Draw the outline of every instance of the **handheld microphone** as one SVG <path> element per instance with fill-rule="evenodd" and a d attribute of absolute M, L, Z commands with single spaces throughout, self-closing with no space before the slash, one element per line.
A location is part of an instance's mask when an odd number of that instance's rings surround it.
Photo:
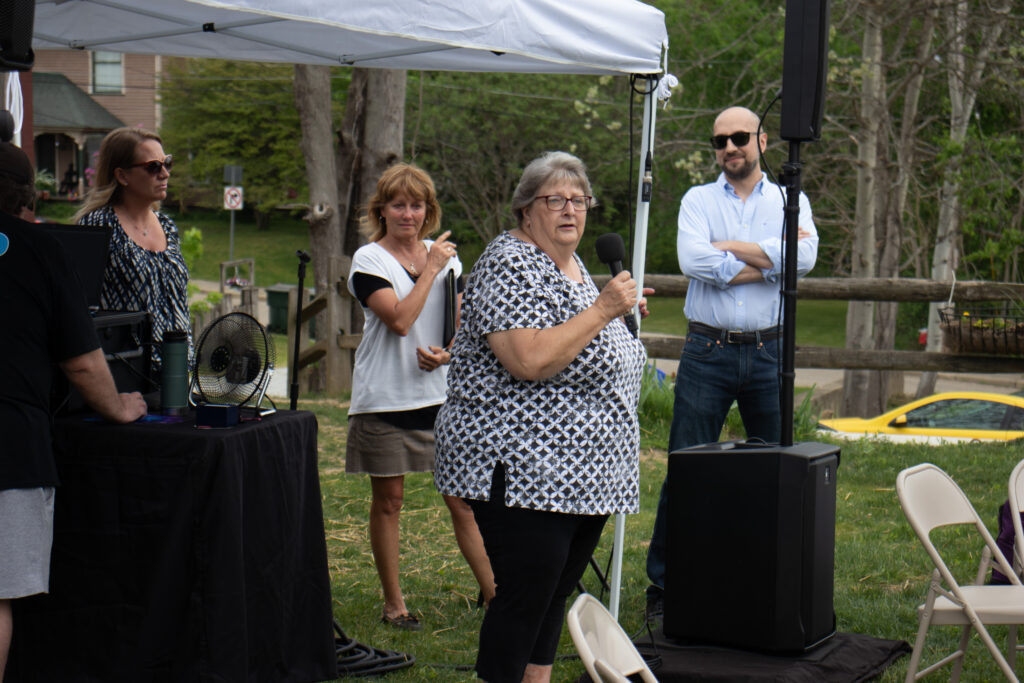
<path fill-rule="evenodd" d="M 597 238 L 595 246 L 599 260 L 608 266 L 613 278 L 623 271 L 622 262 L 625 256 L 625 247 L 622 237 L 617 233 L 605 233 Z M 638 329 L 635 315 L 631 311 L 622 317 L 628 329 L 634 338 L 638 338 Z"/>

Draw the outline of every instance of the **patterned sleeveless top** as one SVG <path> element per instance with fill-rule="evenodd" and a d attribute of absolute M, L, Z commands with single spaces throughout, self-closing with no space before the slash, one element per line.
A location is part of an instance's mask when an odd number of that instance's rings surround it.
<path fill-rule="evenodd" d="M 157 211 L 158 220 L 165 233 L 167 245 L 165 250 L 157 252 L 144 249 L 133 242 L 123 229 L 112 206 L 108 205 L 89 213 L 80 220 L 81 225 L 110 227 L 111 237 L 100 300 L 103 310 L 149 312 L 152 320 L 151 358 L 153 375 L 157 376 L 161 367 L 160 343 L 166 331 L 175 329 L 187 331 L 189 339 L 189 359 L 192 357 L 192 336 L 187 287 L 190 276 L 181 251 L 180 238 L 173 220 Z"/>

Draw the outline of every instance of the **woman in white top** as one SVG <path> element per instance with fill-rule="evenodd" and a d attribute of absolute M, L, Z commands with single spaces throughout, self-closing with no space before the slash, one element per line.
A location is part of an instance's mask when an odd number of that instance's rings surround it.
<path fill-rule="evenodd" d="M 399 163 L 383 173 L 371 200 L 363 230 L 369 242 L 355 253 L 348 283 L 349 290 L 362 304 L 366 319 L 361 342 L 356 352 L 346 454 L 346 472 L 370 474 L 372 490 L 370 533 L 372 550 L 384 594 L 382 621 L 404 630 L 420 630 L 419 620 L 407 609 L 399 583 L 399 520 L 406 473 L 434 470 L 434 421 L 445 396 L 449 352 L 443 344 L 446 299 L 445 278 L 450 270 L 461 284 L 462 267 L 447 231 L 435 241 L 424 239 L 439 229 L 441 212 L 432 180 L 421 168 Z M 494 580 L 470 506 L 456 496 L 445 496 L 453 521 L 457 541 L 474 574 L 486 602 L 494 593 Z M 461 299 L 461 290 L 456 296 L 456 313 Z"/>

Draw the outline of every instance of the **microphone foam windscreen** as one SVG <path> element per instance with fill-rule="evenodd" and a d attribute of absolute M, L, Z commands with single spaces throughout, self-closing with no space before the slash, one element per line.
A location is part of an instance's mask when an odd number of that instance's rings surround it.
<path fill-rule="evenodd" d="M 597 255 L 600 261 L 605 264 L 624 261 L 625 257 L 625 246 L 622 237 L 618 233 L 610 232 L 602 235 L 597 238 L 595 245 Z"/>

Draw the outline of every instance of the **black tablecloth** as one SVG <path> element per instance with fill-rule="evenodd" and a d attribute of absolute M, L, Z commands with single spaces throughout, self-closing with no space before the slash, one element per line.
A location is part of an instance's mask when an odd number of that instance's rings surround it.
<path fill-rule="evenodd" d="M 121 427 L 76 417 L 57 420 L 54 443 L 62 485 L 57 489 L 50 594 L 16 601 L 14 637 L 6 681 L 319 681 L 335 678 L 336 661 L 316 450 L 317 419 L 309 412 L 282 412 L 228 429 L 195 429 L 190 415 L 180 424 L 137 423 Z"/>

